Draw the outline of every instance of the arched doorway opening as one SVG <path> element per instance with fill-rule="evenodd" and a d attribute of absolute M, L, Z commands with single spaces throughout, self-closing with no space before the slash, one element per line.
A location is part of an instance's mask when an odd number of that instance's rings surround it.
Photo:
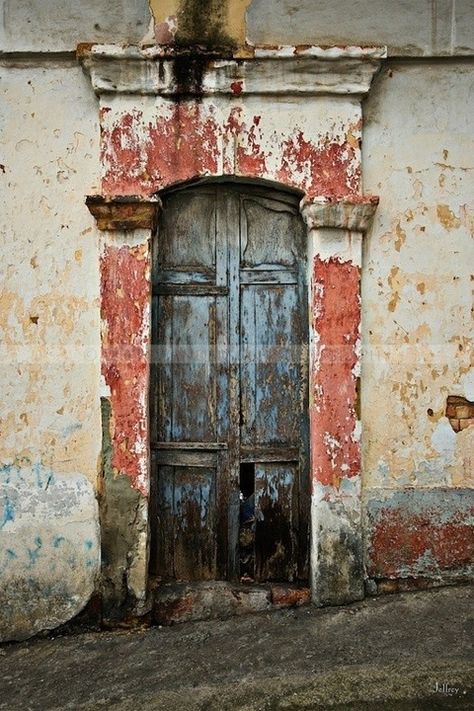
<path fill-rule="evenodd" d="M 152 343 L 150 400 L 151 496 L 150 518 L 151 532 L 150 573 L 164 580 L 305 581 L 308 577 L 309 486 L 308 445 L 308 330 L 306 229 L 298 209 L 297 194 L 247 183 L 226 181 L 185 186 L 162 193 L 163 209 L 153 246 L 152 287 Z"/>

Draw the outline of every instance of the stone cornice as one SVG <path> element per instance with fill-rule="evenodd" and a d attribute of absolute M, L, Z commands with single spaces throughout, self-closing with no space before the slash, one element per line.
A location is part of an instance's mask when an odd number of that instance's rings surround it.
<path fill-rule="evenodd" d="M 94 195 L 86 197 L 86 205 L 97 222 L 98 230 L 119 230 L 124 231 L 142 228 L 147 229 L 154 229 L 161 207 L 161 200 L 157 197 L 144 198 L 139 196 L 120 196 L 106 197 L 99 195 Z"/>
<path fill-rule="evenodd" d="M 300 204 L 300 211 L 309 229 L 332 228 L 347 230 L 355 232 L 365 233 L 369 228 L 378 205 L 379 198 L 375 196 L 358 196 L 343 199 L 339 201 L 310 200 L 304 197 Z"/>
<path fill-rule="evenodd" d="M 112 45 L 79 45 L 77 55 L 82 66 L 90 75 L 95 94 L 105 93 L 172 96 L 187 95 L 193 96 L 220 95 L 238 96 L 247 94 L 264 95 L 350 95 L 363 96 L 368 93 L 372 79 L 386 53 L 385 48 L 337 47 L 328 48 L 306 47 L 254 48 L 244 56 L 226 57 L 204 52 L 198 48 L 185 50 L 172 50 L 161 47 L 140 48 L 133 46 L 124 47 Z"/>

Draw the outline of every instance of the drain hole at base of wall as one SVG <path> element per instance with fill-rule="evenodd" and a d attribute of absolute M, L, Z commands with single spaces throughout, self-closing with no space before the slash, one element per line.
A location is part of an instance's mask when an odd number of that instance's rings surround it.
<path fill-rule="evenodd" d="M 239 487 L 240 491 L 240 509 L 239 542 L 240 576 L 241 582 L 250 583 L 254 581 L 255 561 L 255 532 L 256 528 L 255 513 L 255 467 L 254 463 L 242 463 L 240 466 Z"/>

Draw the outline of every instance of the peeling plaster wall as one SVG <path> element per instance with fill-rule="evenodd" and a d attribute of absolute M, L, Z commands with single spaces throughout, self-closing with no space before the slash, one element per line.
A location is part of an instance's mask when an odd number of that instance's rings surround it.
<path fill-rule="evenodd" d="M 86 605 L 96 585 L 99 562 L 99 539 L 96 489 L 101 439 L 99 387 L 99 276 L 97 235 L 94 222 L 84 206 L 84 193 L 97 190 L 99 141 L 97 104 L 85 77 L 75 63 L 43 66 L 1 66 L 0 177 L 2 208 L 0 219 L 2 288 L 0 299 L 1 367 L 0 520 L 0 626 L 3 637 L 22 637 L 69 620 Z"/>
<path fill-rule="evenodd" d="M 334 198 L 358 193 L 360 184 L 360 156 L 359 141 L 361 128 L 360 105 L 350 98 L 336 99 L 325 97 L 306 105 L 294 97 L 279 100 L 275 108 L 275 97 L 247 97 L 244 102 L 237 97 L 230 102 L 225 98 L 205 98 L 201 101 L 184 101 L 178 104 L 168 98 L 134 97 L 132 112 L 126 97 L 108 97 L 101 108 L 103 177 L 102 188 L 105 194 L 150 194 L 170 185 L 199 176 L 237 175 L 244 177 L 258 177 L 283 183 L 304 191 L 310 196 L 323 195 Z"/>
<path fill-rule="evenodd" d="M 362 395 L 364 496 L 367 503 L 369 574 L 375 577 L 435 576 L 444 573 L 466 575 L 474 558 L 472 519 L 474 504 L 474 426 L 455 433 L 445 415 L 447 395 L 461 395 L 473 400 L 473 350 L 474 180 L 474 146 L 471 109 L 474 98 L 474 64 L 396 64 L 385 66 L 366 102 L 363 159 L 364 189 L 381 195 L 371 234 L 366 235 L 362 289 L 363 323 Z"/>

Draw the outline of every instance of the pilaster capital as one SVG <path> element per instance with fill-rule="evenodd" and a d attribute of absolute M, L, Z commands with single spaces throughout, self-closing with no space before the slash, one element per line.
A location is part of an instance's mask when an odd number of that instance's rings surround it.
<path fill-rule="evenodd" d="M 309 230 L 325 228 L 333 228 L 355 232 L 365 233 L 369 228 L 378 205 L 379 200 L 378 196 L 352 196 L 336 201 L 330 201 L 318 198 L 314 199 L 304 197 L 300 204 L 300 211 Z"/>
<path fill-rule="evenodd" d="M 130 195 L 126 196 L 113 196 L 91 195 L 86 198 L 86 205 L 97 222 L 98 230 L 119 230 L 123 231 L 139 229 L 154 229 L 162 204 L 160 198 L 156 196 L 146 197 Z"/>

